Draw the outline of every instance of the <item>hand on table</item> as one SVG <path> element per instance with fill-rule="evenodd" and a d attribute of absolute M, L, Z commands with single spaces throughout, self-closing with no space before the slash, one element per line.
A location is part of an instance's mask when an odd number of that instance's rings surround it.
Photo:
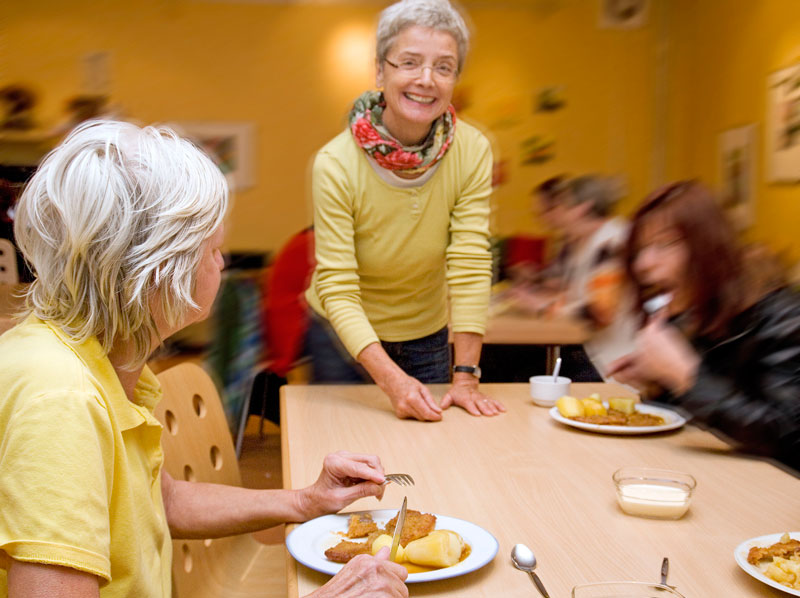
<path fill-rule="evenodd" d="M 442 417 L 442 409 L 424 384 L 398 369 L 395 376 L 387 383 L 380 386 L 388 396 L 398 418 L 412 418 L 423 421 L 439 421 Z"/>
<path fill-rule="evenodd" d="M 632 353 L 613 362 L 610 366 L 607 375 L 614 377 L 616 381 L 642 389 L 654 382 L 677 394 L 685 393 L 694 383 L 701 359 L 683 335 L 675 328 L 666 323 L 666 314 L 655 316 L 639 333 L 636 339 L 636 348 Z"/>
<path fill-rule="evenodd" d="M 358 499 L 369 496 L 382 498 L 384 489 L 382 485 L 384 478 L 383 468 L 377 456 L 351 453 L 345 450 L 327 455 L 324 460 L 322 470 L 315 483 L 300 492 L 301 499 L 300 512 L 304 514 L 306 520 L 326 514 L 337 512 Z"/>
<path fill-rule="evenodd" d="M 384 547 L 374 556 L 362 554 L 353 558 L 331 579 L 323 586 L 306 598 L 404 598 L 409 595 L 407 586 L 404 582 L 408 575 L 407 570 L 402 565 L 389 561 L 389 547 Z"/>
<path fill-rule="evenodd" d="M 443 399 L 441 405 L 442 409 L 446 409 L 453 405 L 461 407 L 474 416 L 494 416 L 506 411 L 503 404 L 481 393 L 479 389 L 478 380 L 470 374 L 466 374 L 465 378 L 454 377 L 453 384 Z"/>

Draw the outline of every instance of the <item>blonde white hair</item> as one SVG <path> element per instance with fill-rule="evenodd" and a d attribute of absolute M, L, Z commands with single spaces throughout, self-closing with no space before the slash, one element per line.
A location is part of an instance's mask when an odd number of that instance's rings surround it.
<path fill-rule="evenodd" d="M 168 325 L 177 328 L 191 310 L 199 309 L 192 297 L 204 243 L 221 225 L 228 206 L 227 184 L 218 167 L 199 149 L 167 128 L 143 127 L 119 121 L 91 121 L 76 128 L 59 146 L 49 153 L 27 185 L 16 207 L 15 235 L 21 251 L 37 275 L 26 296 L 27 308 L 41 319 L 54 322 L 78 343 L 96 335 L 107 354 L 118 341 L 133 343 L 132 366 L 144 363 L 159 335 L 152 312 L 153 302 Z"/>
<path fill-rule="evenodd" d="M 469 47 L 469 31 L 461 14 L 446 0 L 401 0 L 384 9 L 380 15 L 376 33 L 376 52 L 378 63 L 382 64 L 386 58 L 397 35 L 408 27 L 421 26 L 449 33 L 456 40 L 458 51 L 458 72 L 461 72 Z"/>

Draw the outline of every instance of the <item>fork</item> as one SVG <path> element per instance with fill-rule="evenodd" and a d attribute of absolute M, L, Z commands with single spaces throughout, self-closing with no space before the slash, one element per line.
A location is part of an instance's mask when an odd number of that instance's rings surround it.
<path fill-rule="evenodd" d="M 404 486 L 410 486 L 415 484 L 414 480 L 409 474 L 401 473 L 395 473 L 391 474 L 385 474 L 385 481 L 382 485 L 387 485 L 388 483 L 393 482 L 399 485 Z"/>

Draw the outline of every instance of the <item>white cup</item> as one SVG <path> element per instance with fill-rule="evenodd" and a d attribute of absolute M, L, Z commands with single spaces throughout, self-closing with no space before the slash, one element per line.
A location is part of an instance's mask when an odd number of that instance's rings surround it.
<path fill-rule="evenodd" d="M 555 382 L 553 375 L 540 375 L 530 377 L 530 392 L 533 402 L 537 405 L 545 407 L 552 407 L 561 396 L 568 395 L 571 381 L 570 378 L 559 376 Z"/>

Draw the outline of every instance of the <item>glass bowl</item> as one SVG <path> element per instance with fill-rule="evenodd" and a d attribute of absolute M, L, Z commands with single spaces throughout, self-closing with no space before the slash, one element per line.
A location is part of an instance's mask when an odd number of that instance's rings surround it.
<path fill-rule="evenodd" d="M 576 598 L 667 598 L 671 597 L 682 598 L 685 597 L 670 586 L 640 582 L 603 582 L 578 585 L 572 588 L 571 597 Z"/>
<path fill-rule="evenodd" d="M 685 514 L 689 507 L 696 484 L 694 477 L 686 473 L 671 470 L 642 467 L 625 467 L 616 471 L 613 475 L 619 506 L 627 514 L 642 517 L 658 519 L 679 519 Z"/>

